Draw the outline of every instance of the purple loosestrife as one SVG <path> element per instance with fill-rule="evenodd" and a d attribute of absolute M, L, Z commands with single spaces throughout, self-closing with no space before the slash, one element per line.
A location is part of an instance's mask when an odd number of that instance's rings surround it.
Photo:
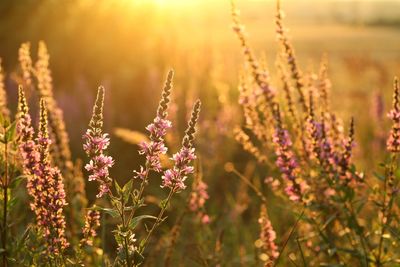
<path fill-rule="evenodd" d="M 295 84 L 299 97 L 299 102 L 305 113 L 307 110 L 306 98 L 304 94 L 304 80 L 296 58 L 294 49 L 287 36 L 286 31 L 283 24 L 283 20 L 284 14 L 280 7 L 280 2 L 281 1 L 277 0 L 277 6 L 275 24 L 276 22 L 276 29 L 278 40 L 280 41 L 284 54 L 285 54 L 287 63 L 290 69 L 291 74 L 291 78 L 294 80 Z"/>
<path fill-rule="evenodd" d="M 25 174 L 30 175 L 28 179 L 28 188 L 32 186 L 29 184 L 32 184 L 35 177 L 31 175 L 34 173 L 34 169 L 38 164 L 40 157 L 35 143 L 33 139 L 34 137 L 34 130 L 32 124 L 31 117 L 28 112 L 29 110 L 23 89 L 20 85 L 19 89 L 18 102 L 17 125 L 16 127 L 19 138 L 19 150 L 22 160 L 23 170 Z"/>
<path fill-rule="evenodd" d="M 43 99 L 40 103 L 40 120 L 39 133 L 35 143 L 33 139 L 34 133 L 25 96 L 21 86 L 19 89 L 19 97 L 17 121 L 17 130 L 19 137 L 19 150 L 22 157 L 24 173 L 28 175 L 27 189 L 29 194 L 32 198 L 30 205 L 36 216 L 36 221 L 39 228 L 43 233 L 48 252 L 58 254 L 69 245 L 65 237 L 65 219 L 63 213 L 63 209 L 67 204 L 65 200 L 65 192 L 60 171 L 56 168 L 51 166 L 49 156 L 49 152 L 50 140 L 48 136 L 47 125 L 47 113 Z"/>
<path fill-rule="evenodd" d="M 328 77 L 328 59 L 326 55 L 324 55 L 321 60 L 320 68 L 318 78 L 318 82 L 317 87 L 318 85 L 318 90 L 320 93 L 320 97 L 322 102 L 322 106 L 323 112 L 329 114 L 330 110 L 330 105 L 329 96 L 330 90 L 332 85 L 330 80 Z"/>
<path fill-rule="evenodd" d="M 330 136 L 327 131 L 325 115 L 324 112 L 321 116 L 322 119 L 321 124 L 321 152 L 322 164 L 323 164 L 326 171 L 330 172 L 333 170 L 333 166 L 336 166 L 338 161 L 338 157 L 334 150 L 333 143 Z"/>
<path fill-rule="evenodd" d="M 166 119 L 168 114 L 168 107 L 170 100 L 170 95 L 172 87 L 173 71 L 171 70 L 168 74 L 167 79 L 162 93 L 162 97 L 159 103 L 157 111 L 157 115 L 153 122 L 146 127 L 146 129 L 149 133 L 149 142 L 141 142 L 140 147 L 139 154 L 145 155 L 146 159 L 146 167 L 141 166 L 139 171 L 134 171 L 135 175 L 135 178 L 139 178 L 145 181 L 147 177 L 150 170 L 153 170 L 157 172 L 161 172 L 162 168 L 160 160 L 160 156 L 166 154 L 167 148 L 165 145 L 164 139 L 168 129 L 172 126 L 170 121 Z"/>
<path fill-rule="evenodd" d="M 292 143 L 288 132 L 283 126 L 279 109 L 277 104 L 275 110 L 276 124 L 275 133 L 273 139 L 274 144 L 275 142 L 275 152 L 277 157 L 276 164 L 280 170 L 282 174 L 282 178 L 285 180 L 286 184 L 285 192 L 289 197 L 290 200 L 297 202 L 303 200 L 304 194 L 308 186 L 306 183 L 299 175 L 300 172 L 298 162 L 292 150 Z"/>
<path fill-rule="evenodd" d="M 95 238 L 96 234 L 96 230 L 100 225 L 100 215 L 99 211 L 93 210 L 88 210 L 86 215 L 85 218 L 85 224 L 83 230 L 82 228 L 83 237 L 80 242 L 80 246 L 84 246 L 85 245 L 89 246 L 93 246 L 93 239 Z"/>
<path fill-rule="evenodd" d="M 210 222 L 210 218 L 209 217 L 204 211 L 204 207 L 206 202 L 209 198 L 208 191 L 207 193 L 208 185 L 204 182 L 203 182 L 200 174 L 199 174 L 193 183 L 193 186 L 192 191 L 190 195 L 189 202 L 189 208 L 192 212 L 196 213 L 197 216 L 203 224 L 206 224 Z"/>
<path fill-rule="evenodd" d="M 258 221 L 261 229 L 260 233 L 260 237 L 258 242 L 263 254 L 266 254 L 268 258 L 267 258 L 264 267 L 272 266 L 279 255 L 278 246 L 275 244 L 276 234 L 269 219 L 266 206 L 262 204 L 261 208 L 260 217 Z"/>
<path fill-rule="evenodd" d="M 387 141 L 387 150 L 393 153 L 399 153 L 400 151 L 400 112 L 399 93 L 400 95 L 399 89 L 400 91 L 399 84 L 397 76 L 394 80 L 394 85 L 393 104 L 392 109 L 388 114 L 388 116 L 393 122 L 389 137 Z"/>
<path fill-rule="evenodd" d="M 232 0 L 232 13 L 233 29 L 237 36 L 242 47 L 245 59 L 249 66 L 253 77 L 255 82 L 261 90 L 264 96 L 265 96 L 265 100 L 269 108 L 272 109 L 275 102 L 275 93 L 276 95 L 275 89 L 271 86 L 270 81 L 269 73 L 261 67 L 258 61 L 251 50 L 246 38 L 244 28 L 241 24 L 239 18 L 239 12 L 236 8 Z"/>
<path fill-rule="evenodd" d="M 352 149 L 354 145 L 354 119 L 352 118 L 351 120 L 348 138 L 345 142 L 344 147 L 344 149 L 340 157 L 340 159 L 338 163 L 340 175 L 340 178 L 345 180 L 348 182 L 352 182 L 352 175 L 350 172 Z"/>
<path fill-rule="evenodd" d="M 66 205 L 65 194 L 62 176 L 58 168 L 51 166 L 50 160 L 49 147 L 51 143 L 48 135 L 47 112 L 43 98 L 40 102 L 40 117 L 39 132 L 35 142 L 33 142 L 33 129 L 31 125 L 25 98 L 21 87 L 19 93 L 19 102 L 18 131 L 20 138 L 20 143 L 19 147 L 23 160 L 24 172 L 29 175 L 27 188 L 29 194 L 33 199 L 30 204 L 31 209 L 34 211 L 37 224 L 43 235 L 48 252 L 57 255 L 69 245 L 65 237 L 65 231 L 66 225 L 63 210 Z"/>
<path fill-rule="evenodd" d="M 84 150 L 90 159 L 90 163 L 86 164 L 85 169 L 90 173 L 89 177 L 89 181 L 97 181 L 99 184 L 99 193 L 95 196 L 99 198 L 105 194 L 109 194 L 112 181 L 109 175 L 109 169 L 113 166 L 114 162 L 113 157 L 105 155 L 105 150 L 109 147 L 110 141 L 108 134 L 102 132 L 103 124 L 103 115 L 104 93 L 104 89 L 101 85 L 98 90 L 95 104 L 93 108 L 93 113 L 89 124 L 89 128 L 83 136 L 85 142 L 83 146 Z"/>
<path fill-rule="evenodd" d="M 306 131 L 307 135 L 306 144 L 306 151 L 310 157 L 311 158 L 317 160 L 318 160 L 320 164 L 322 162 L 321 153 L 321 149 L 320 145 L 322 136 L 322 131 L 321 124 L 317 122 L 315 118 L 314 107 L 314 103 L 312 91 L 310 91 L 309 100 L 309 104 L 308 115 L 306 121 Z"/>
<path fill-rule="evenodd" d="M 193 173 L 194 169 L 190 164 L 196 158 L 195 153 L 194 155 L 195 150 L 193 146 L 194 140 L 195 128 L 199 115 L 201 102 L 197 100 L 193 108 L 193 110 L 182 143 L 182 147 L 180 151 L 172 156 L 175 163 L 173 168 L 165 171 L 162 177 L 162 188 L 166 187 L 171 189 L 173 192 L 178 193 L 186 188 L 185 181 L 187 179 L 187 175 Z"/>
<path fill-rule="evenodd" d="M 18 56 L 20 66 L 23 85 L 28 89 L 30 89 L 32 85 L 32 69 L 33 71 L 32 61 L 30 53 L 30 43 L 28 42 L 26 43 L 22 43 L 19 49 Z"/>

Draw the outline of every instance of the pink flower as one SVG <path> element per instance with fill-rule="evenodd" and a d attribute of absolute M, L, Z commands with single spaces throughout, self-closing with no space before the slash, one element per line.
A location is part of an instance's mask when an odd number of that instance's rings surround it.
<path fill-rule="evenodd" d="M 283 128 L 280 116 L 279 108 L 277 106 L 276 114 L 276 118 L 277 124 L 275 129 L 275 133 L 273 137 L 273 141 L 275 144 L 275 153 L 277 157 L 276 164 L 280 170 L 283 178 L 286 182 L 286 186 L 285 191 L 291 201 L 301 201 L 305 192 L 308 187 L 307 183 L 299 176 L 300 171 L 298 163 L 296 158 L 292 150 L 292 143 L 290 139 L 289 134 L 287 130 Z"/>
<path fill-rule="evenodd" d="M 339 158 L 338 163 L 340 178 L 346 181 L 346 183 L 349 182 L 356 182 L 355 180 L 351 180 L 353 179 L 353 175 L 350 170 L 351 165 L 352 149 L 354 145 L 354 121 L 352 117 L 350 126 L 349 135 L 346 140 L 344 146 L 343 152 L 341 154 Z M 357 179 L 362 178 L 357 175 Z"/>
<path fill-rule="evenodd" d="M 188 166 L 194 158 L 195 160 L 194 148 L 190 148 L 182 147 L 179 153 L 174 154 L 172 159 L 175 161 L 175 166 L 171 169 L 165 171 L 162 177 L 162 188 L 167 187 L 172 189 L 176 192 L 180 192 L 186 188 L 186 186 L 184 183 L 188 175 L 194 172 L 193 166 Z"/>
<path fill-rule="evenodd" d="M 209 217 L 205 212 L 205 204 L 209 197 L 207 190 L 208 188 L 207 184 L 203 182 L 201 177 L 199 174 L 194 181 L 193 183 L 192 190 L 189 200 L 189 209 L 196 214 L 196 216 L 200 221 L 202 224 L 206 224 L 210 223 L 210 219 Z"/>
<path fill-rule="evenodd" d="M 392 110 L 388 113 L 388 117 L 393 120 L 393 124 L 390 133 L 390 135 L 387 141 L 387 147 L 388 151 L 395 153 L 396 153 L 400 152 L 400 112 L 399 93 L 400 95 L 399 89 L 399 85 L 398 80 L 399 79 L 395 78 L 394 83 L 393 105 L 393 106 Z"/>
<path fill-rule="evenodd" d="M 92 246 L 93 244 L 93 240 L 96 235 L 96 230 L 100 225 L 100 215 L 99 211 L 93 210 L 88 210 L 88 211 L 85 217 L 85 223 L 84 227 L 82 231 L 83 235 L 83 237 L 80 242 L 81 246 L 85 245 Z"/>
<path fill-rule="evenodd" d="M 89 128 L 83 136 L 84 142 L 83 148 L 90 159 L 89 163 L 85 165 L 85 169 L 90 173 L 89 177 L 89 181 L 97 181 L 99 184 L 99 192 L 96 196 L 98 199 L 104 195 L 109 193 L 112 182 L 112 180 L 109 175 L 109 169 L 114 165 L 114 161 L 112 157 L 105 154 L 105 150 L 109 147 L 110 141 L 108 134 L 102 132 L 103 119 L 104 87 L 99 87 L 95 103 L 91 120 L 89 124 Z"/>
<path fill-rule="evenodd" d="M 149 133 L 149 141 L 146 141 L 139 144 L 140 149 L 138 154 L 145 155 L 146 159 L 146 163 L 145 167 L 141 166 L 139 171 L 134 171 L 134 178 L 138 178 L 147 181 L 148 173 L 152 170 L 158 172 L 162 172 L 162 166 L 160 160 L 160 156 L 166 154 L 168 149 L 166 147 L 164 139 L 168 129 L 172 127 L 172 125 L 170 121 L 166 119 L 168 114 L 168 108 L 170 100 L 170 96 L 172 85 L 173 72 L 171 70 L 168 74 L 167 80 L 163 89 L 162 97 L 159 103 L 157 111 L 157 115 L 153 122 L 146 127 L 146 129 Z"/>
<path fill-rule="evenodd" d="M 261 248 L 263 252 L 264 253 L 268 255 L 268 262 L 273 263 L 278 258 L 279 254 L 278 248 L 275 242 L 276 237 L 276 233 L 273 228 L 270 219 L 269 221 L 267 210 L 265 205 L 262 205 L 261 208 L 260 217 L 258 221 L 260 225 L 261 230 L 260 233 Z"/>
<path fill-rule="evenodd" d="M 198 100 L 195 104 L 186 130 L 185 135 L 182 142 L 182 148 L 178 153 L 174 154 L 172 158 L 175 163 L 173 168 L 165 171 L 162 177 L 162 188 L 167 187 L 175 192 L 179 192 L 185 189 L 187 187 L 184 183 L 187 178 L 187 175 L 193 173 L 194 169 L 190 164 L 196 157 L 194 153 L 196 151 L 193 147 L 195 128 L 198 118 L 200 110 L 200 101 Z"/>
<path fill-rule="evenodd" d="M 211 221 L 210 217 L 206 214 L 204 214 L 201 219 L 202 224 L 209 224 Z"/>
<path fill-rule="evenodd" d="M 51 166 L 49 148 L 51 141 L 48 136 L 47 123 L 47 113 L 43 99 L 40 102 L 40 121 L 38 137 L 33 142 L 33 129 L 28 111 L 24 94 L 20 87 L 19 96 L 19 112 L 17 125 L 17 129 L 19 136 L 19 150 L 22 156 L 24 172 L 29 175 L 27 186 L 28 192 L 32 199 L 30 203 L 30 206 L 35 215 L 37 224 L 43 235 L 48 253 L 60 254 L 60 250 L 66 249 L 69 245 L 65 236 L 65 231 L 66 225 L 63 213 L 63 209 L 67 204 L 65 199 L 66 197 L 64 189 L 63 178 L 58 168 Z"/>
<path fill-rule="evenodd" d="M 190 193 L 189 207 L 191 211 L 196 212 L 203 208 L 207 199 L 209 199 L 209 196 L 207 190 L 208 187 L 207 184 L 200 180 L 199 181 L 195 181 L 191 194 Z"/>

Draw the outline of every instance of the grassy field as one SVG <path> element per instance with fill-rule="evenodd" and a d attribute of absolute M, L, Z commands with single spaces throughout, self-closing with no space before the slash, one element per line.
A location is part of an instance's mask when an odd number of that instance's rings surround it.
<path fill-rule="evenodd" d="M 398 266 L 399 201 L 386 190 L 394 182 L 398 186 L 399 175 L 397 153 L 385 146 L 393 122 L 385 116 L 392 107 L 393 77 L 400 74 L 400 1 L 288 0 L 281 3 L 286 15 L 284 23 L 304 78 L 315 79 L 313 86 L 304 85 L 307 96 L 321 79 L 320 62 L 325 55 L 328 59 L 331 112 L 343 119 L 344 136 L 339 135 L 329 141 L 341 151 L 329 163 L 339 168 L 326 170 L 321 158 L 317 165 L 304 139 L 317 138 L 319 128 L 325 122 L 319 113 L 327 107 L 316 100 L 315 117 L 322 120 L 310 126 L 310 110 L 300 113 L 300 104 L 296 105 L 301 124 L 289 118 L 284 95 L 283 82 L 277 67 L 278 55 L 283 50 L 276 33 L 276 1 L 236 0 L 247 41 L 255 56 L 269 72 L 271 79 L 268 84 L 277 89 L 276 104 L 281 106 L 281 115 L 264 99 L 256 96 L 261 84 L 260 77 L 248 70 L 252 60 L 246 59 L 234 31 L 230 0 L 98 0 L 42 1 L 26 0 L 21 1 L 1 1 L 0 6 L 0 55 L 5 77 L 5 90 L 12 116 L 21 110 L 21 90 L 18 97 L 18 84 L 27 85 L 17 53 L 21 43 L 29 42 L 32 60 L 36 62 L 39 41 L 43 40 L 48 48 L 54 98 L 40 87 L 40 66 L 33 66 L 31 70 L 35 86 L 25 86 L 34 128 L 43 135 L 45 131 L 36 128 L 37 123 L 45 120 L 44 105 L 39 106 L 39 98 L 49 98 L 50 139 L 66 129 L 51 124 L 56 113 L 52 100 L 63 110 L 74 170 L 61 167 L 69 164 L 56 160 L 59 143 L 53 142 L 49 149 L 52 160 L 35 162 L 38 166 L 59 167 L 64 177 L 68 206 L 59 208 L 67 220 L 66 237 L 72 245 L 46 263 L 42 260 L 51 241 L 39 239 L 42 232 L 27 206 L 35 195 L 20 182 L 10 183 L 17 188 L 8 189 L 2 181 L 1 208 L 6 211 L 9 192 L 16 199 L 14 211 L 9 211 L 9 221 L 19 221 L 9 226 L 11 234 L 7 234 L 7 216 L 2 215 L 2 237 L 23 236 L 25 229 L 29 229 L 29 236 L 19 252 L 1 238 L 0 254 L 10 256 L 9 267 L 43 263 L 51 266 L 110 266 L 115 258 L 115 266 L 184 266 L 264 266 L 268 259 L 281 266 Z M 164 93 L 162 103 L 169 102 L 169 118 L 173 125 L 165 138 L 169 156 L 181 149 L 181 139 L 194 129 L 185 130 L 196 98 L 203 102 L 197 123 L 195 172 L 186 181 L 188 190 L 176 193 L 170 201 L 168 191 L 160 187 L 167 174 L 153 170 L 141 183 L 131 178 L 140 165 L 149 167 L 149 159 L 138 153 L 138 148 L 146 156 L 151 155 L 138 142 L 154 138 L 155 132 L 148 136 L 145 128 L 154 118 L 166 75 L 170 68 L 174 70 L 172 94 Z M 283 188 L 287 179 L 279 162 L 279 146 L 291 144 L 301 167 L 295 170 L 298 180 L 307 180 L 311 192 L 302 203 L 290 201 Z M 118 200 L 109 192 L 97 199 L 98 183 L 87 181 L 93 167 L 82 168 L 76 159 L 82 159 L 84 164 L 95 161 L 96 153 L 114 158 L 115 162 L 102 165 L 121 186 L 126 183 L 129 189 L 119 189 L 114 183 L 111 190 Z M 84 140 L 89 148 L 82 149 L 82 138 L 92 114 L 100 116 L 100 109 L 92 109 L 99 84 L 105 87 L 103 127 L 99 133 L 109 133 L 111 141 L 104 137 L 99 141 L 86 136 Z M 101 211 L 101 225 L 93 244 L 82 247 L 80 229 L 84 224 L 83 218 L 75 215 L 91 207 Z M 243 80 L 248 83 L 250 108 L 257 114 L 265 114 L 262 134 L 268 135 L 268 142 L 257 137 L 256 122 L 247 126 L 245 93 L 237 89 Z M 268 160 L 260 163 L 235 140 L 235 129 L 241 125 L 250 139 Z M 276 239 L 270 237 L 280 250 L 280 262 L 263 246 L 262 229 L 272 235 L 269 227 L 273 227 Z M 204 196 L 196 189 L 198 178 L 208 185 L 208 196 L 195 212 L 191 209 L 193 193 Z M 30 170 L 23 162 L 17 161 L 0 167 L 2 175 L 7 180 L 9 168 L 17 176 Z M 355 142 L 350 164 L 343 155 L 352 147 L 349 121 L 353 116 L 355 123 Z M 279 127 L 286 127 L 294 143 L 278 139 Z M 128 228 L 125 213 L 141 217 L 133 228 Z M 21 149 L 20 129 L 16 136 L 9 147 Z M 1 163 L 7 162 L 7 145 L 1 145 Z M 161 155 L 162 168 L 171 168 L 173 162 Z M 68 177 L 79 177 L 71 182 L 79 192 L 69 192 Z M 259 216 L 265 203 L 270 218 Z M 82 204 L 70 195 L 84 195 Z M 132 206 L 120 208 L 125 197 Z M 1 119 L 5 136 L 10 127 Z M 297 85 L 295 77 L 289 82 L 294 89 Z M 13 266 L 12 255 L 21 260 Z M 90 151 L 90 145 L 99 146 L 96 152 Z M 361 185 L 352 182 L 364 176 Z M 313 96 L 322 102 L 319 91 Z M 393 202 L 385 203 L 388 196 L 393 198 Z M 192 112 L 192 125 L 197 115 Z M 157 231 L 148 230 L 152 224 Z M 104 105 L 100 99 L 96 107 Z M 152 238 L 144 238 L 150 231 Z M 104 92 L 99 88 L 99 99 Z M 32 172 L 31 177 L 41 176 Z"/>

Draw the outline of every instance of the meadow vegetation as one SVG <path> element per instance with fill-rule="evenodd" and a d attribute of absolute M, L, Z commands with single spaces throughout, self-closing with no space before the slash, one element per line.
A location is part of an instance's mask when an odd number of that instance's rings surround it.
<path fill-rule="evenodd" d="M 17 30 L 14 38 L 0 46 L 3 57 L 0 81 L 0 266 L 341 266 L 400 266 L 400 210 L 399 189 L 400 117 L 399 46 L 400 37 L 395 21 L 396 11 L 387 9 L 397 3 L 356 4 L 284 1 L 248 2 L 186 1 L 133 1 L 99 2 L 74 0 L 57 5 L 47 0 L 39 6 L 28 0 L 26 8 L 6 2 L 0 5 L 6 12 L 0 34 L 9 33 L 21 15 L 37 10 L 28 26 Z M 313 4 L 314 11 L 305 16 L 303 10 Z M 68 11 L 55 15 L 60 6 Z M 366 12 L 370 4 L 376 12 Z M 54 25 L 45 26 L 46 21 L 55 21 Z M 287 9 L 288 19 L 282 9 Z"/>

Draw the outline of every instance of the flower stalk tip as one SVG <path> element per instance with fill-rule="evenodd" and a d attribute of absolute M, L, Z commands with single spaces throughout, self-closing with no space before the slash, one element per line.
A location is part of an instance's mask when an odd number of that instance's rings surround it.
<path fill-rule="evenodd" d="M 196 158 L 195 154 L 195 150 L 193 147 L 194 137 L 196 130 L 195 128 L 197 123 L 200 111 L 201 102 L 197 100 L 194 105 L 188 125 L 182 143 L 181 149 L 178 153 L 174 154 L 172 158 L 175 163 L 173 168 L 165 171 L 162 177 L 162 188 L 168 187 L 174 192 L 178 193 L 186 188 L 185 181 L 188 175 L 193 173 L 195 169 L 191 165 L 192 161 Z"/>

